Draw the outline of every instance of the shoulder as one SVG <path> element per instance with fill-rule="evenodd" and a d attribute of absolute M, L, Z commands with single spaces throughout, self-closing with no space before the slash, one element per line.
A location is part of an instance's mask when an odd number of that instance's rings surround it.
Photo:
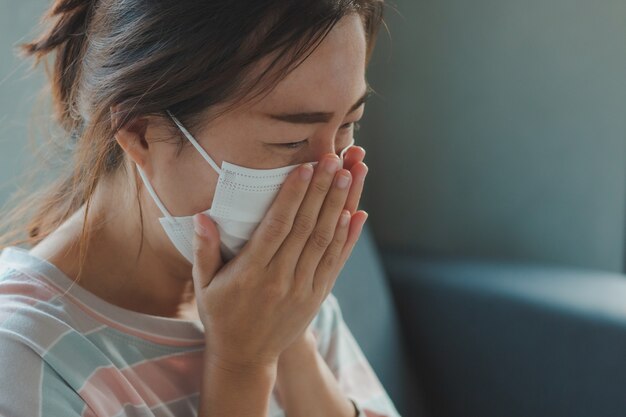
<path fill-rule="evenodd" d="M 2 378 L 0 378 L 0 409 L 7 415 L 17 417 L 59 415 L 71 417 L 83 416 L 86 405 L 76 390 L 69 385 L 67 380 L 38 352 L 39 348 L 35 341 L 12 331 L 0 328 L 0 369 L 2 369 Z"/>
<path fill-rule="evenodd" d="M 78 379 L 74 378 L 86 359 L 87 340 L 83 336 L 73 325 L 59 298 L 61 293 L 29 274 L 0 264 L 0 367 L 2 374 L 0 381 L 0 410 L 6 410 L 10 416 L 27 416 L 54 415 L 79 416 L 84 410 L 85 404 L 77 393 Z"/>
<path fill-rule="evenodd" d="M 4 339 L 10 335 L 14 338 L 18 337 L 21 342 L 28 345 L 39 355 L 43 355 L 49 346 L 66 333 L 76 331 L 68 314 L 60 292 L 30 274 L 2 265 L 0 269 L 0 339 Z"/>

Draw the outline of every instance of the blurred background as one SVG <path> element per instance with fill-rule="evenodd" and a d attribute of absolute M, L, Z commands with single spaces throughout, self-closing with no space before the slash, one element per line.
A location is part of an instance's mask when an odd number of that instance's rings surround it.
<path fill-rule="evenodd" d="M 366 161 L 371 169 L 363 202 L 378 244 L 385 247 L 406 247 L 416 252 L 449 255 L 460 254 L 552 262 L 615 271 L 624 269 L 626 162 L 626 3 L 621 0 L 526 0 L 428 1 L 398 0 L 386 10 L 390 36 L 383 29 L 369 71 L 369 81 L 378 94 L 370 100 L 357 140 L 368 150 Z M 35 122 L 47 115 L 32 109 L 44 78 L 42 72 L 28 73 L 28 63 L 19 60 L 12 51 L 17 42 L 31 39 L 37 32 L 34 27 L 48 0 L 0 0 L 0 203 L 17 187 L 14 177 L 26 167 L 31 154 L 24 145 Z"/>

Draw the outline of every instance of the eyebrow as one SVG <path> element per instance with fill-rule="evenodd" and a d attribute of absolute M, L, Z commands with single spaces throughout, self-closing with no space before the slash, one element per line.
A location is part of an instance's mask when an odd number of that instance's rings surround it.
<path fill-rule="evenodd" d="M 335 113 L 331 112 L 305 112 L 301 113 L 285 113 L 273 114 L 265 113 L 266 116 L 272 119 L 294 124 L 309 124 L 326 123 L 334 117 Z M 373 90 L 368 86 L 365 92 L 350 109 L 348 113 L 349 114 L 353 112 L 366 102 L 371 95 Z"/>

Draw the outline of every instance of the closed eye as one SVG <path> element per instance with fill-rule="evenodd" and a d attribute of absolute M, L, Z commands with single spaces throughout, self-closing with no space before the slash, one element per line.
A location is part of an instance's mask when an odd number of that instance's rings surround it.
<path fill-rule="evenodd" d="M 294 149 L 298 148 L 303 145 L 309 140 L 307 139 L 304 140 L 295 142 L 285 143 L 278 144 L 278 146 L 284 147 L 290 149 Z M 360 129 L 360 124 L 357 122 L 351 122 L 345 124 L 340 127 L 340 129 L 345 130 L 349 129 L 353 127 L 356 132 Z"/>

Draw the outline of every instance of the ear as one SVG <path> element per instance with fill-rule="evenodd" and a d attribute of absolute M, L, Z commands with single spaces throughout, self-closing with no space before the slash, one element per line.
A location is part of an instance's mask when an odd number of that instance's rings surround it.
<path fill-rule="evenodd" d="M 149 159 L 149 141 L 145 139 L 148 125 L 148 118 L 139 117 L 126 122 L 114 135 L 117 142 L 131 160 L 141 167 L 145 172 L 148 167 L 146 166 Z M 119 122 L 117 111 L 117 106 L 111 106 L 111 120 L 112 126 L 117 126 Z"/>

